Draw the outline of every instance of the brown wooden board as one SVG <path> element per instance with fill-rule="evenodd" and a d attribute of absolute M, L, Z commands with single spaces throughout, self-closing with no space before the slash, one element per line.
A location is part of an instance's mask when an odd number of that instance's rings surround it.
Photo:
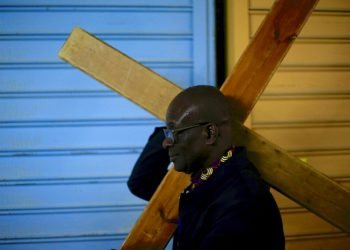
<path fill-rule="evenodd" d="M 233 125 L 239 132 L 235 144 L 245 144 L 248 149 L 249 157 L 257 167 L 266 181 L 281 192 L 326 220 L 347 232 L 350 232 L 350 193 L 341 186 L 304 163 L 291 156 L 284 151 L 238 123 Z M 181 89 L 175 85 L 89 34 L 79 29 L 75 29 L 60 52 L 60 57 L 108 86 L 149 111 L 160 119 L 164 119 L 166 107 L 172 99 Z M 147 206 L 124 243 L 122 249 L 162 249 L 168 241 L 176 228 L 175 222 L 177 215 L 178 195 L 189 182 L 188 177 L 174 171 L 172 167 L 168 174 Z M 222 90 L 227 95 L 235 90 L 230 87 L 228 78 Z M 242 106 L 252 108 L 258 96 L 251 96 L 251 104 Z M 240 93 L 246 97 L 250 87 L 244 87 Z M 235 104 L 240 95 L 229 96 Z M 143 90 L 147 86 L 147 92 L 136 91 L 141 84 Z M 259 85 L 260 91 L 257 95 L 262 93 L 265 83 Z M 259 74 L 253 71 L 254 64 L 252 64 L 251 74 Z M 242 78 L 238 78 L 241 82 L 238 86 L 244 85 Z M 242 116 L 237 120 L 242 121 L 246 115 Z M 277 60 L 276 67 L 281 60 Z"/>
<path fill-rule="evenodd" d="M 297 37 L 306 21 L 311 14 L 318 0 L 279 0 L 274 4 L 257 31 L 252 40 L 234 67 L 232 71 L 225 81 L 221 89 L 224 94 L 235 102 L 240 102 L 236 105 L 240 106 L 235 111 L 237 119 L 242 122 L 245 120 L 253 108 L 258 99 L 287 53 L 293 42 Z"/>

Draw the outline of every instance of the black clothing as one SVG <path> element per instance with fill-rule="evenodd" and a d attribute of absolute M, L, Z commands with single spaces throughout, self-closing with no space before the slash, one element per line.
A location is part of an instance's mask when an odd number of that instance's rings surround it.
<path fill-rule="evenodd" d="M 180 198 L 178 232 L 174 241 L 175 249 L 250 249 L 260 249 L 279 250 L 284 249 L 284 237 L 282 223 L 278 208 L 269 190 L 269 188 L 262 180 L 256 170 L 246 157 L 245 149 L 242 147 L 236 147 L 232 157 L 220 166 L 209 179 L 192 191 L 185 189 Z"/>
<path fill-rule="evenodd" d="M 129 190 L 136 196 L 145 200 L 150 200 L 153 194 L 168 171 L 168 167 L 170 162 L 167 149 L 166 151 L 162 146 L 162 141 L 164 140 L 163 127 L 156 127 L 154 131 L 149 138 L 149 139 L 133 168 L 131 175 L 127 183 Z"/>
<path fill-rule="evenodd" d="M 174 249 L 182 250 L 237 249 L 257 249 L 284 250 L 284 238 L 282 222 L 278 208 L 269 190 L 269 186 L 261 179 L 257 171 L 247 158 L 245 148 L 236 146 L 232 157 L 221 165 L 210 178 L 193 190 L 187 188 L 180 196 L 178 229 L 175 234 L 173 244 Z M 169 162 L 167 151 L 162 148 L 162 142 L 164 138 L 161 128 L 157 128 L 151 136 L 135 166 L 128 182 L 129 189 L 137 196 L 149 200 L 166 173 Z"/>

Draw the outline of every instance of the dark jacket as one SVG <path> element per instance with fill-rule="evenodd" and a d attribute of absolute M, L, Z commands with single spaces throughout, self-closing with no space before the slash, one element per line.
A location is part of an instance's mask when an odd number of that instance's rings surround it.
<path fill-rule="evenodd" d="M 181 194 L 179 212 L 179 222 L 177 234 L 174 243 L 174 249 L 219 249 L 260 249 L 279 250 L 284 249 L 284 237 L 282 223 L 279 210 L 269 190 L 269 188 L 261 178 L 256 170 L 246 157 L 245 149 L 241 147 L 236 147 L 233 157 L 219 167 L 210 178 L 191 192 L 187 189 Z"/>
<path fill-rule="evenodd" d="M 153 194 L 168 171 L 168 167 L 170 162 L 167 149 L 166 151 L 162 146 L 162 143 L 164 139 L 163 128 L 165 127 L 156 127 L 154 131 L 150 136 L 149 139 L 140 155 L 135 164 L 132 171 L 127 183 L 129 190 L 136 196 L 145 200 L 150 200 Z"/>
<path fill-rule="evenodd" d="M 210 178 L 191 192 L 186 189 L 181 195 L 179 209 L 179 224 L 173 240 L 174 248 L 182 250 L 209 249 L 219 250 L 224 249 L 257 249 L 280 250 L 284 249 L 284 234 L 279 210 L 269 190 L 269 186 L 261 179 L 257 171 L 247 158 L 245 149 L 241 147 L 236 147 L 233 157 L 221 165 Z M 136 163 L 128 182 L 128 186 L 132 193 L 141 198 L 149 200 L 166 173 L 169 162 L 167 151 L 162 148 L 161 144 L 164 138 L 161 128 L 156 128 Z"/>

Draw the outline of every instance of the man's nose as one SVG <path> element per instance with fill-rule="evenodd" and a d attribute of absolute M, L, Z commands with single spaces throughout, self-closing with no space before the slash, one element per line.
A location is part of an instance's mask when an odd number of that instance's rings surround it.
<path fill-rule="evenodd" d="M 162 147 L 165 149 L 167 149 L 173 146 L 174 142 L 173 139 L 169 138 L 165 138 L 162 143 Z"/>

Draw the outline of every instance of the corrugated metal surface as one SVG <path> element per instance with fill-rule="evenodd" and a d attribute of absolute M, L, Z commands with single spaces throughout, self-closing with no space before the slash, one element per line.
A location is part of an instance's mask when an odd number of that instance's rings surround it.
<path fill-rule="evenodd" d="M 215 84 L 214 37 L 214 1 L 176 1 L 137 0 L 127 1 L 98 0 L 82 1 L 75 0 L 51 1 L 38 0 L 24 1 L 0 1 L 0 239 L 0 249 L 117 249 L 137 219 L 146 202 L 135 197 L 127 190 L 126 180 L 137 157 L 153 128 L 162 123 L 143 110 L 59 59 L 57 54 L 71 30 L 76 26 L 81 27 L 183 87 L 195 84 Z"/>

